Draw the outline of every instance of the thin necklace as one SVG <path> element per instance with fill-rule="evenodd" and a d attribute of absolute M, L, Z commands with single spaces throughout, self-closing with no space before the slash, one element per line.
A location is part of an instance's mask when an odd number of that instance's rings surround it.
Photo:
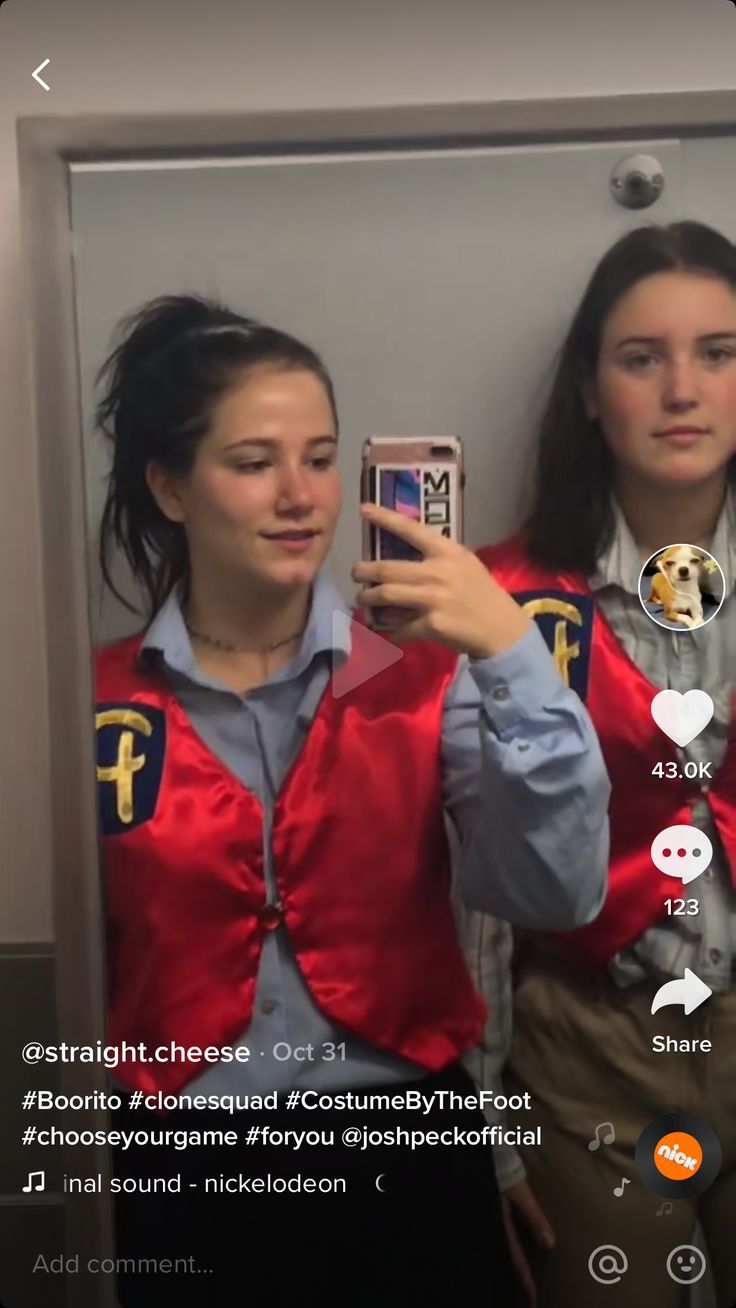
<path fill-rule="evenodd" d="M 250 653 L 256 653 L 267 654 L 298 639 L 303 633 L 306 628 L 306 624 L 300 630 L 289 637 L 269 644 L 264 647 L 242 647 L 218 640 L 198 631 L 191 626 L 185 616 L 184 620 L 187 631 L 193 636 L 208 645 L 227 652 Z"/>

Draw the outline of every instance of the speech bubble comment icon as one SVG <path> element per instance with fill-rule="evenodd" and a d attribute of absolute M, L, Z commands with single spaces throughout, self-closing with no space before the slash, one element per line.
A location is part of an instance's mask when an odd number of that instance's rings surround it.
<path fill-rule="evenodd" d="M 651 846 L 651 857 L 654 864 L 660 872 L 678 879 L 687 884 L 702 874 L 708 867 L 712 858 L 712 844 L 706 835 L 693 826 L 685 825 L 674 825 L 659 832 Z"/>

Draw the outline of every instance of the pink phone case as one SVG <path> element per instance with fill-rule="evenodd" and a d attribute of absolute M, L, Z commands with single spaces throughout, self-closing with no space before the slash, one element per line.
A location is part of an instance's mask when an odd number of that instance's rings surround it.
<path fill-rule="evenodd" d="M 462 541 L 464 474 L 462 444 L 459 437 L 373 437 L 365 440 L 362 456 L 361 501 L 381 504 L 402 513 L 451 539 Z M 420 554 L 400 537 L 363 521 L 363 558 L 369 560 L 422 558 Z M 412 611 L 404 609 L 382 608 L 365 611 L 369 624 L 377 629 L 391 630 L 407 620 Z"/>

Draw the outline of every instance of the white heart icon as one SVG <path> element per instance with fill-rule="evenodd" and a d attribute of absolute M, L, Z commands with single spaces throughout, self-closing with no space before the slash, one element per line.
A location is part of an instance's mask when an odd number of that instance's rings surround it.
<path fill-rule="evenodd" d="M 668 689 L 660 692 L 654 697 L 651 706 L 652 717 L 659 728 L 680 747 L 684 747 L 694 739 L 709 723 L 714 713 L 714 703 L 707 693 L 697 689 L 693 689 L 683 694 L 674 690 Z"/>

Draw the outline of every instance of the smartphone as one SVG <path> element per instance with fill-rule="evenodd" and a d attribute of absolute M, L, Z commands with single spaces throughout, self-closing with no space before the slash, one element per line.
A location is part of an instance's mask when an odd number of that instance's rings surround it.
<path fill-rule="evenodd" d="M 460 437 L 372 436 L 363 443 L 360 502 L 371 502 L 397 511 L 450 539 L 462 541 L 464 472 L 462 443 Z M 365 521 L 363 525 L 363 559 L 372 561 L 389 560 L 421 561 L 423 553 L 398 535 Z M 378 629 L 391 630 L 407 620 L 411 610 L 384 607 L 366 611 L 366 622 Z"/>

